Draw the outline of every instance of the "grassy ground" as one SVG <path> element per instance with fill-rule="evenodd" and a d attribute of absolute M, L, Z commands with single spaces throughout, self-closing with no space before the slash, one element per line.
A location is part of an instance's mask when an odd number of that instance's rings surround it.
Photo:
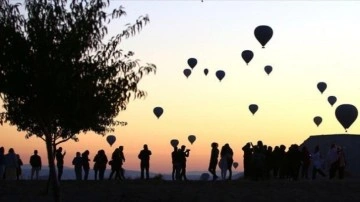
<path fill-rule="evenodd" d="M 324 201 L 328 202 L 337 201 L 360 201 L 360 180 L 352 180 L 350 179 L 341 181 L 337 180 L 332 181 L 321 179 L 313 181 L 295 181 L 297 182 L 282 180 L 264 181 L 258 182 L 243 180 L 207 182 L 201 181 L 174 182 L 170 181 L 155 180 L 143 181 L 136 180 L 120 181 L 61 181 L 62 197 L 63 201 L 98 201 L 102 202 L 109 201 L 170 201 L 174 202 L 181 201 L 275 201 L 288 201 L 292 202 L 299 201 Z M 0 202 L 13 201 L 52 201 L 52 194 L 45 194 L 46 181 L 0 181 Z"/>

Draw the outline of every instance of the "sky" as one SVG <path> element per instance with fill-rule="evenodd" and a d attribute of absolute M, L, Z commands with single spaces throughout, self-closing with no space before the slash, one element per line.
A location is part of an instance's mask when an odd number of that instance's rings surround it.
<path fill-rule="evenodd" d="M 220 147 L 229 142 L 234 152 L 234 160 L 240 164 L 236 171 L 243 171 L 242 147 L 248 142 L 256 143 L 260 139 L 268 146 L 300 144 L 311 135 L 328 134 L 345 134 L 345 131 L 335 117 L 335 110 L 338 105 L 347 103 L 360 106 L 360 83 L 358 78 L 360 65 L 359 49 L 360 45 L 358 19 L 360 19 L 360 1 L 222 1 L 218 0 L 206 1 L 117 1 L 113 0 L 110 9 L 122 5 L 127 13 L 125 17 L 109 25 L 109 37 L 123 30 L 125 24 L 134 22 L 139 16 L 149 14 L 150 22 L 139 34 L 123 41 L 121 49 L 134 51 L 141 64 L 152 63 L 157 66 L 157 74 L 144 77 L 139 84 L 140 88 L 147 91 L 148 95 L 145 99 L 132 100 L 125 111 L 120 112 L 117 120 L 129 122 L 127 126 L 117 128 L 113 134 L 117 139 L 112 148 L 106 141 L 106 137 L 90 133 L 79 135 L 80 142 L 67 142 L 61 145 L 66 151 L 65 164 L 70 167 L 76 152 L 90 150 L 91 160 L 99 149 L 104 149 L 109 158 L 116 146 L 123 145 L 126 160 L 124 169 L 138 170 L 140 162 L 137 156 L 143 145 L 147 143 L 152 153 L 150 164 L 150 172 L 171 173 L 171 139 L 178 139 L 181 145 L 185 145 L 191 150 L 187 162 L 188 171 L 207 171 L 212 142 L 218 142 Z M 35 148 L 46 162 L 45 143 L 40 139 L 35 137 L 25 140 L 25 132 L 18 132 L 15 126 L 6 125 L 0 126 L 0 145 L 5 147 L 6 151 L 12 146 L 22 158 L 24 163 L 28 163 L 29 156 Z M 254 29 L 260 25 L 267 25 L 273 28 L 274 35 L 263 49 L 254 36 Z M 186 61 L 190 58 L 196 58 L 198 62 L 188 79 L 184 76 L 183 70 L 189 67 Z M 255 54 L 248 66 L 241 57 L 242 50 L 252 50 Z M 353 134 L 360 134 L 360 125 L 357 119 L 346 133 Z M 164 109 L 163 115 L 158 119 L 153 113 L 153 108 L 158 106 Z M 317 82 L 327 82 L 327 88 L 322 95 L 317 88 Z M 218 69 L 226 72 L 225 78 L 220 82 L 214 74 Z M 248 108 L 249 104 L 257 104 L 260 108 L 253 116 Z M 327 101 L 327 96 L 337 96 L 337 101 L 332 108 Z M 318 128 L 313 121 L 314 116 L 321 116 L 323 121 Z M 274 68 L 269 76 L 264 71 L 265 65 L 270 65 Z M 189 135 L 196 135 L 196 140 L 192 145 L 187 139 Z M 203 72 L 204 67 L 209 69 L 209 73 L 206 77 Z"/>

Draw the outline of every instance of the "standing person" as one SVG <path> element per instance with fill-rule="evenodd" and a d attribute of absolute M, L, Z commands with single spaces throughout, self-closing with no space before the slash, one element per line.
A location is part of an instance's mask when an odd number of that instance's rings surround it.
<path fill-rule="evenodd" d="M 22 160 L 21 159 L 19 154 L 16 155 L 18 161 L 16 173 L 17 173 L 17 179 L 18 181 L 21 177 L 22 179 L 22 171 L 21 167 L 23 164 Z"/>
<path fill-rule="evenodd" d="M 338 152 L 335 144 L 331 144 L 330 150 L 328 151 L 327 158 L 328 163 L 329 167 L 329 179 L 333 179 L 335 176 L 338 169 Z"/>
<path fill-rule="evenodd" d="M 99 180 L 103 180 L 104 179 L 104 175 L 106 168 L 107 162 L 108 164 L 108 159 L 106 155 L 104 150 L 100 150 L 100 154 L 99 169 Z"/>
<path fill-rule="evenodd" d="M 178 153 L 178 149 L 177 146 L 172 147 L 174 148 L 173 152 L 171 153 L 172 161 L 172 180 L 179 180 L 180 178 L 180 173 L 181 167 Z"/>
<path fill-rule="evenodd" d="M 249 142 L 244 146 L 243 145 L 242 149 L 244 153 L 243 157 L 244 173 L 244 177 L 245 179 L 249 179 L 251 175 L 251 165 L 252 161 L 253 149 L 251 147 L 251 143 Z"/>
<path fill-rule="evenodd" d="M 282 144 L 281 143 L 278 155 L 279 161 L 279 177 L 280 179 L 284 179 L 286 176 L 288 172 L 286 153 L 286 146 Z"/>
<path fill-rule="evenodd" d="M 63 173 L 64 157 L 66 155 L 66 151 L 65 150 L 63 154 L 62 151 L 62 147 L 59 147 L 57 151 L 56 149 L 55 157 L 56 157 L 58 172 L 58 179 L 60 182 Z"/>
<path fill-rule="evenodd" d="M 343 149 L 344 148 L 339 147 L 338 149 L 339 163 L 339 168 L 338 166 L 339 173 L 338 171 L 339 175 L 339 179 L 343 179 L 344 178 L 344 174 L 346 163 L 345 155 Z"/>
<path fill-rule="evenodd" d="M 98 174 L 99 168 L 98 163 L 99 165 L 98 161 L 99 163 L 100 150 L 99 150 L 96 155 L 95 155 L 93 160 L 94 164 L 93 168 L 94 172 L 94 179 L 97 180 L 98 178 Z"/>
<path fill-rule="evenodd" d="M 109 162 L 109 163 L 111 167 L 111 172 L 109 176 L 109 180 L 111 180 L 114 173 L 115 173 L 115 179 L 121 179 L 120 172 L 121 159 L 120 158 L 120 149 L 118 148 L 116 148 L 112 154 L 112 158 Z"/>
<path fill-rule="evenodd" d="M 290 147 L 288 152 L 287 153 L 288 170 L 288 174 L 291 180 L 298 180 L 300 167 L 301 167 L 301 163 L 302 159 L 301 155 L 301 151 L 299 150 L 299 146 L 296 144 L 292 144 Z"/>
<path fill-rule="evenodd" d="M 106 165 L 108 161 L 107 157 L 104 150 L 99 150 L 97 154 L 94 158 L 94 163 L 95 179 L 96 181 L 99 173 L 99 180 L 103 180 L 104 178 L 104 174 L 106 169 Z"/>
<path fill-rule="evenodd" d="M 220 153 L 221 157 L 226 159 L 226 164 L 227 162 L 226 168 L 229 172 L 229 175 L 228 180 L 231 180 L 232 178 L 232 172 L 233 156 L 233 151 L 228 143 L 226 143 L 222 148 Z"/>
<path fill-rule="evenodd" d="M 8 152 L 9 153 L 5 155 L 5 179 L 8 180 L 16 180 L 17 178 L 17 174 L 18 160 L 13 148 L 10 148 Z"/>
<path fill-rule="evenodd" d="M 0 147 L 0 180 L 3 180 L 4 179 L 5 165 L 5 151 L 4 147 Z"/>
<path fill-rule="evenodd" d="M 312 178 L 313 180 L 316 179 L 316 174 L 318 173 L 324 177 L 326 177 L 326 174 L 322 171 L 322 167 L 323 161 L 320 152 L 318 144 L 315 148 L 314 153 L 312 155 L 313 168 L 312 173 Z"/>
<path fill-rule="evenodd" d="M 301 178 L 303 179 L 305 179 L 303 178 L 308 179 L 308 172 L 311 161 L 311 156 L 306 146 L 303 146 L 301 153 L 301 160 L 302 164 L 301 165 Z"/>
<path fill-rule="evenodd" d="M 274 161 L 273 172 L 273 176 L 274 178 L 278 178 L 279 176 L 279 171 L 281 166 L 282 160 L 282 154 L 279 146 L 275 146 L 273 151 L 272 154 Z"/>
<path fill-rule="evenodd" d="M 216 174 L 216 167 L 218 163 L 218 158 L 219 154 L 218 143 L 214 142 L 211 145 L 212 148 L 211 151 L 209 166 L 208 171 L 213 175 L 213 179 L 214 181 L 219 177 Z"/>
<path fill-rule="evenodd" d="M 76 152 L 76 156 L 74 158 L 72 162 L 72 165 L 74 165 L 74 169 L 76 178 L 76 180 L 82 180 L 82 166 L 83 166 L 81 154 L 80 152 Z"/>
<path fill-rule="evenodd" d="M 123 151 L 124 147 L 123 146 L 119 146 L 120 163 L 120 179 L 125 180 L 125 175 L 124 177 L 125 170 L 124 172 L 123 164 L 125 161 L 125 157 Z"/>
<path fill-rule="evenodd" d="M 219 167 L 221 171 L 221 176 L 222 180 L 225 180 L 226 179 L 227 171 L 227 167 L 228 163 L 227 162 L 227 158 L 225 156 L 221 156 L 219 163 Z"/>
<path fill-rule="evenodd" d="M 89 160 L 90 162 L 89 156 L 89 152 L 87 149 L 86 151 L 82 153 L 82 165 L 84 173 L 84 180 L 88 180 L 88 176 L 90 168 L 90 165 Z"/>
<path fill-rule="evenodd" d="M 41 169 L 42 165 L 41 158 L 38 154 L 38 151 L 36 150 L 34 150 L 34 154 L 30 157 L 30 164 L 32 168 L 31 169 L 31 180 L 33 180 L 33 179 L 34 173 L 37 181 L 39 177 L 39 172 Z"/>
<path fill-rule="evenodd" d="M 152 154 L 150 150 L 149 150 L 147 145 L 145 144 L 144 143 L 143 150 L 141 150 L 138 156 L 138 158 L 141 160 L 140 164 L 141 172 L 141 179 L 144 179 L 144 170 L 146 173 L 146 178 L 148 181 L 149 177 L 149 167 L 150 155 Z"/>
<path fill-rule="evenodd" d="M 178 152 L 178 154 L 180 165 L 181 172 L 180 173 L 180 180 L 182 179 L 187 180 L 186 173 L 186 158 L 190 156 L 189 155 L 190 149 L 186 149 L 186 146 L 184 145 L 182 145 Z"/>
<path fill-rule="evenodd" d="M 256 144 L 253 148 L 252 164 L 253 168 L 252 177 L 254 180 L 259 180 L 259 179 L 263 180 L 264 179 L 264 175 L 265 161 L 266 157 L 261 148 L 257 145 Z"/>

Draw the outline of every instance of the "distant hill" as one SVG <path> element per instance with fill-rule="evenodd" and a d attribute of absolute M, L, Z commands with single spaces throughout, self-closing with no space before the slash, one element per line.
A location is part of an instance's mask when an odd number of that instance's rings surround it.
<path fill-rule="evenodd" d="M 315 135 L 311 136 L 303 142 L 302 147 L 304 144 L 308 148 L 311 153 L 313 152 L 316 145 L 319 145 L 321 153 L 325 158 L 330 148 L 331 144 L 335 144 L 342 147 L 344 152 L 347 164 L 345 170 L 348 176 L 360 177 L 360 135 L 356 134 L 329 134 L 325 135 Z"/>

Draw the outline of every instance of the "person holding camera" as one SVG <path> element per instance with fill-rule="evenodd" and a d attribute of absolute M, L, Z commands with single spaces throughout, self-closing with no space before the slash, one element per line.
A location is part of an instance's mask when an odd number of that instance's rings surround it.
<path fill-rule="evenodd" d="M 180 179 L 182 179 L 187 180 L 186 173 L 186 158 L 190 156 L 189 155 L 190 149 L 186 149 L 186 146 L 184 145 L 182 145 L 179 151 L 179 159 L 181 167 L 180 175 Z"/>

